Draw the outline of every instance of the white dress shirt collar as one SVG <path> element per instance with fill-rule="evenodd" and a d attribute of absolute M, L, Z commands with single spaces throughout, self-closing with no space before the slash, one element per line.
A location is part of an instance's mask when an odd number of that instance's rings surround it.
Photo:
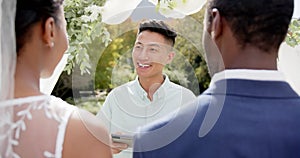
<path fill-rule="evenodd" d="M 245 69 L 229 69 L 225 70 L 215 74 L 212 78 L 211 81 L 210 86 L 216 82 L 220 80 L 227 79 L 239 79 L 250 80 L 269 81 L 282 81 L 286 82 L 286 78 L 284 77 L 283 73 L 276 70 L 263 70 Z"/>
<path fill-rule="evenodd" d="M 153 100 L 161 98 L 163 98 L 165 94 L 164 88 L 169 87 L 167 86 L 171 84 L 171 83 L 167 75 L 164 74 L 164 82 L 162 84 L 156 91 L 153 95 Z M 143 89 L 139 81 L 138 76 L 134 79 L 133 86 L 136 91 L 136 92 L 141 99 L 144 100 L 148 100 L 150 101 L 147 96 L 147 92 Z"/>

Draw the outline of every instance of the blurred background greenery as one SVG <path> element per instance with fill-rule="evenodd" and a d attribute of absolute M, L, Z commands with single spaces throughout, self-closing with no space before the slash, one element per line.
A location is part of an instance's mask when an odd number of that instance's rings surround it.
<path fill-rule="evenodd" d="M 114 88 L 135 78 L 135 74 L 131 59 L 131 52 L 136 36 L 139 21 L 133 21 L 129 18 L 123 23 L 116 25 L 107 25 L 102 22 L 101 13 L 101 8 L 104 4 L 106 0 L 65 0 L 65 14 L 70 44 L 68 51 L 69 57 L 68 62 L 55 87 L 52 94 L 61 98 L 72 104 L 96 114 L 101 107 L 108 93 Z M 201 45 L 202 24 L 204 13 L 203 8 L 202 10 L 183 19 L 175 19 L 167 22 L 179 33 L 175 46 L 176 56 L 173 62 L 166 67 L 164 72 L 169 76 L 171 81 L 182 85 L 190 89 L 197 95 L 201 93 L 209 87 L 210 77 L 204 59 L 202 56 L 203 49 Z M 300 44 L 300 20 L 295 18 L 291 24 L 286 40 L 290 46 L 295 46 Z"/>

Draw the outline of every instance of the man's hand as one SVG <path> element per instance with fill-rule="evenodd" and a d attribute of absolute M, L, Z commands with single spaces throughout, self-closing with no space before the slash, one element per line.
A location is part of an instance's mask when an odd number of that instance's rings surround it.
<path fill-rule="evenodd" d="M 117 154 L 124 150 L 128 148 L 128 145 L 124 143 L 114 142 L 112 144 L 112 152 L 113 154 Z"/>

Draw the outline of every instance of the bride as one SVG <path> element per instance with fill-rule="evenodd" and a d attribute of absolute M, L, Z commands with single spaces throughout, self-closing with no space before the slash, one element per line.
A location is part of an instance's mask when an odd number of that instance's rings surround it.
<path fill-rule="evenodd" d="M 60 99 L 53 96 L 50 96 L 40 93 L 39 82 L 40 77 L 49 77 L 53 72 L 68 47 L 68 43 L 66 31 L 66 23 L 64 17 L 64 13 L 62 4 L 64 0 L 0 0 L 1 7 L 0 14 L 0 34 L 1 38 L 0 53 L 0 71 L 1 75 L 0 86 L 0 158 L 37 157 L 53 157 L 57 158 L 78 157 L 86 157 L 90 158 L 95 157 L 111 157 L 110 141 L 110 136 L 101 123 L 91 114 L 68 104 Z"/>

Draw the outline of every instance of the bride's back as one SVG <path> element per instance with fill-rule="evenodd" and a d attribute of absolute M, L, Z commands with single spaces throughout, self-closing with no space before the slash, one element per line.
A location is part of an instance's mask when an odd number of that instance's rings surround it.
<path fill-rule="evenodd" d="M 5 157 L 9 158 L 14 157 L 52 157 L 59 158 L 102 157 L 104 158 L 112 156 L 110 145 L 111 141 L 108 132 L 97 118 L 90 113 L 79 109 L 55 97 L 42 94 L 39 90 L 39 81 L 40 77 L 49 77 L 52 73 L 68 47 L 68 41 L 66 31 L 66 23 L 62 4 L 64 0 L 0 0 L 1 7 L 0 14 L 0 20 L 1 24 L 0 31 L 1 40 L 0 51 L 0 70 L 1 74 L 0 87 L 0 157 Z M 15 45 L 14 41 L 3 42 L 5 39 L 4 35 L 15 36 L 9 24 L 15 22 L 16 52 L 4 50 Z M 13 14 L 16 7 L 16 15 L 5 12 L 10 10 Z M 5 94 L 9 94 L 14 91 L 13 97 Z M 6 87 L 5 84 L 12 84 Z"/>
<path fill-rule="evenodd" d="M 13 153 L 21 157 L 61 157 L 66 127 L 70 116 L 73 112 L 76 109 L 57 98 L 43 95 L 41 96 L 29 97 L 11 100 L 6 102 L 9 106 L 13 106 L 14 110 L 14 123 L 11 124 L 11 128 L 13 129 L 12 141 Z"/>
<path fill-rule="evenodd" d="M 8 100 L 0 103 L 2 108 L 13 108 L 13 122 L 9 123 L 7 129 L 11 129 L 11 135 L 7 135 L 5 139 L 7 140 L 6 151 L 0 154 L 4 157 L 49 157 L 58 158 L 65 157 L 63 158 L 84 157 L 111 157 L 110 144 L 109 136 L 106 130 L 104 129 L 99 120 L 89 113 L 79 109 L 53 96 L 42 95 L 40 96 L 35 96 Z"/>

